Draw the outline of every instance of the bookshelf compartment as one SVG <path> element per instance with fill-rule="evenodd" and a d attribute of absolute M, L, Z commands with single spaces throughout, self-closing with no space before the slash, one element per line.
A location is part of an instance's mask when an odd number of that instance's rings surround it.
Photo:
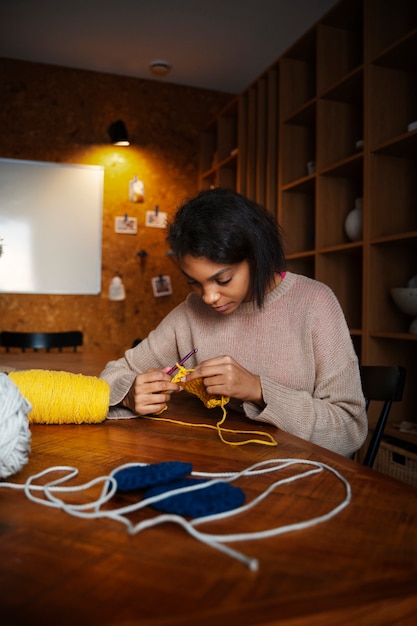
<path fill-rule="evenodd" d="M 297 186 L 282 194 L 282 203 L 279 220 L 284 233 L 285 243 L 285 247 L 287 254 L 291 254 L 313 250 L 315 246 L 315 185 Z"/>
<path fill-rule="evenodd" d="M 210 123 L 206 129 L 200 135 L 200 152 L 199 156 L 200 170 L 200 187 L 205 189 L 222 184 L 222 180 L 230 181 L 226 186 L 235 188 L 236 184 L 236 166 L 235 161 L 238 155 L 238 130 L 237 101 L 233 100 L 223 111 L 216 120 Z M 234 170 L 234 183 L 231 182 L 230 173 Z M 228 170 L 220 173 L 220 169 Z M 229 162 L 234 162 L 231 167 Z"/>
<path fill-rule="evenodd" d="M 403 70 L 398 70 L 377 66 L 370 67 L 369 112 L 369 126 L 370 146 L 371 150 L 376 150 L 380 144 L 400 137 L 408 132 L 408 125 L 417 120 L 417 90 L 416 85 L 417 73 Z M 417 47 L 415 52 L 417 56 Z"/>
<path fill-rule="evenodd" d="M 285 119 L 295 111 L 316 97 L 316 31 L 314 29 L 309 32 L 280 59 L 280 103 L 281 119 Z"/>
<path fill-rule="evenodd" d="M 373 65 L 383 66 L 388 68 L 411 71 L 415 71 L 417 68 L 417 60 L 415 55 L 417 43 L 417 29 L 415 29 L 386 50 L 380 55 L 374 59 Z"/>
<path fill-rule="evenodd" d="M 347 249 L 319 254 L 317 259 L 316 278 L 327 285 L 333 290 L 337 297 L 345 314 L 346 319 L 350 329 L 357 331 L 362 328 L 362 285 L 363 263 L 362 247 L 353 247 Z"/>
<path fill-rule="evenodd" d="M 317 142 L 317 169 L 319 170 L 339 161 L 348 158 L 357 152 L 357 142 L 363 139 L 363 110 L 362 106 L 356 106 L 346 103 L 327 100 L 318 101 L 317 136 L 321 140 Z"/>
<path fill-rule="evenodd" d="M 375 154 L 371 158 L 371 170 L 370 170 L 372 194 L 370 204 L 369 226 L 371 239 L 417 231 L 417 151 L 416 160 Z"/>
<path fill-rule="evenodd" d="M 369 61 L 372 61 L 383 51 L 394 44 L 408 33 L 417 27 L 417 5 L 414 0 L 384 0 L 384 6 L 381 8 L 381 0 L 368 0 L 366 4 L 367 6 L 367 35 L 366 39 L 367 45 L 366 56 Z"/>
<path fill-rule="evenodd" d="M 226 188 L 231 189 L 236 189 L 237 181 L 237 176 L 236 159 L 231 159 L 226 165 L 220 166 L 218 170 L 217 181 L 217 186 Z"/>
<path fill-rule="evenodd" d="M 317 91 L 319 96 L 327 89 L 362 64 L 363 55 L 362 46 L 362 21 L 360 16 L 357 30 L 353 31 L 321 25 L 318 29 L 317 81 Z"/>
<path fill-rule="evenodd" d="M 408 282 L 417 272 L 417 233 L 415 237 L 409 237 L 375 244 L 371 245 L 369 274 L 373 277 L 369 287 L 369 301 L 368 299 L 370 333 L 403 334 L 408 334 L 408 329 L 412 319 L 397 308 L 390 294 L 390 289 L 394 287 L 406 287 Z"/>
<path fill-rule="evenodd" d="M 316 161 L 315 148 L 316 143 L 314 127 L 290 124 L 284 124 L 282 129 L 281 174 L 282 185 L 285 185 L 309 176 L 308 163 Z"/>
<path fill-rule="evenodd" d="M 363 106 L 364 88 L 363 90 L 364 78 L 363 66 L 360 67 L 351 72 L 335 83 L 321 94 L 321 98 L 336 101 L 348 103 L 361 107 Z"/>
<path fill-rule="evenodd" d="M 306 255 L 304 256 L 289 256 L 287 259 L 287 267 L 289 271 L 306 276 L 310 278 L 315 278 L 315 260 L 314 255 Z"/>
<path fill-rule="evenodd" d="M 200 173 L 209 171 L 213 167 L 214 157 L 216 150 L 216 136 L 215 129 L 213 126 L 212 128 L 202 132 L 200 135 L 200 156 L 199 161 L 200 169 Z"/>
<path fill-rule="evenodd" d="M 203 175 L 200 175 L 200 189 L 211 189 L 218 186 L 217 183 L 217 172 L 214 170 L 210 170 L 212 171 L 207 172 Z"/>
<path fill-rule="evenodd" d="M 325 248 L 338 245 L 353 243 L 348 237 L 345 230 L 345 222 L 348 215 L 355 207 L 356 199 L 363 197 L 363 183 L 362 170 L 359 170 L 356 177 L 346 177 L 330 175 L 318 177 L 317 208 L 317 244 L 318 248 Z"/>

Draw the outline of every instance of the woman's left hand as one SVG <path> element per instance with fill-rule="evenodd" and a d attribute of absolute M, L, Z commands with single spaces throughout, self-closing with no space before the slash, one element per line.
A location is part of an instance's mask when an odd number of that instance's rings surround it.
<path fill-rule="evenodd" d="M 190 373 L 185 377 L 185 382 L 198 378 L 202 378 L 205 388 L 209 394 L 228 396 L 236 399 L 255 403 L 261 406 L 264 404 L 260 377 L 250 372 L 229 356 L 218 356 L 202 362 Z"/>

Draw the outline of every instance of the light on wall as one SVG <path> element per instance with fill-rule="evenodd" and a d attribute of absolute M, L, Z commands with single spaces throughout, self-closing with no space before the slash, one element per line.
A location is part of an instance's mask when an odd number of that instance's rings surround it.
<path fill-rule="evenodd" d="M 119 146 L 129 146 L 130 144 L 126 127 L 122 120 L 117 120 L 119 121 L 114 122 L 110 125 L 108 129 L 108 133 L 112 143 Z"/>

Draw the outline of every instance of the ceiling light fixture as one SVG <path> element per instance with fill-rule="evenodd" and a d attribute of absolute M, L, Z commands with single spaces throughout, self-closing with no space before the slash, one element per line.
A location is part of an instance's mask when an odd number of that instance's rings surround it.
<path fill-rule="evenodd" d="M 150 70 L 153 74 L 161 77 L 165 76 L 169 74 L 172 68 L 171 64 L 166 61 L 162 60 L 156 60 L 152 62 L 151 62 L 149 68 L 150 66 Z"/>
<path fill-rule="evenodd" d="M 119 146 L 129 146 L 130 144 L 126 127 L 122 120 L 118 120 L 110 125 L 108 129 L 108 133 L 112 143 Z"/>

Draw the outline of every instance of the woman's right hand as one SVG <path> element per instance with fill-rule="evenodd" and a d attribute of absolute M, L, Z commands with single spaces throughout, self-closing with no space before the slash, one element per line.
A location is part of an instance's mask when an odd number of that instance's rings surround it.
<path fill-rule="evenodd" d="M 171 377 L 167 374 L 168 368 L 164 369 L 151 369 L 146 372 L 137 375 L 128 393 L 122 401 L 122 405 L 128 408 L 137 415 L 146 415 L 158 413 L 164 409 L 169 401 L 172 393 L 181 390 L 180 384 L 171 383 Z"/>

